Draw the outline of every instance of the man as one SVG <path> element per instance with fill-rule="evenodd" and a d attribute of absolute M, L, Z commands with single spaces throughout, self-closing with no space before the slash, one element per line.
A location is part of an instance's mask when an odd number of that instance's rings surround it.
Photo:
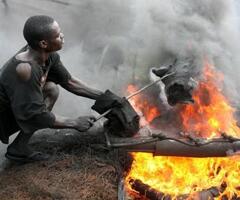
<path fill-rule="evenodd" d="M 24 37 L 28 44 L 9 60 L 2 68 L 0 74 L 0 140 L 7 145 L 9 136 L 18 131 L 20 131 L 14 141 L 8 146 L 6 156 L 7 158 L 15 161 L 28 162 L 48 159 L 47 155 L 40 152 L 35 152 L 31 150 L 28 144 L 31 137 L 36 130 L 44 128 L 73 128 L 79 131 L 86 131 L 93 125 L 94 117 L 88 116 L 84 116 L 73 119 L 57 115 L 51 112 L 52 108 L 58 97 L 59 92 L 57 84 L 72 93 L 92 99 L 97 99 L 103 92 L 90 88 L 85 85 L 78 79 L 71 75 L 63 65 L 58 54 L 55 52 L 61 49 L 64 42 L 64 36 L 57 22 L 49 16 L 40 15 L 31 17 L 25 22 L 23 33 Z"/>

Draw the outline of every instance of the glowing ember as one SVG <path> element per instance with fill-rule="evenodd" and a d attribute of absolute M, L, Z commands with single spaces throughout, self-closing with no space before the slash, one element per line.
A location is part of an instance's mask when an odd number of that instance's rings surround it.
<path fill-rule="evenodd" d="M 193 197 L 196 192 L 208 189 L 212 187 L 219 187 L 225 183 L 226 189 L 221 192 L 220 196 L 215 198 L 220 200 L 224 196 L 230 199 L 235 195 L 240 197 L 240 156 L 233 156 L 226 158 L 197 158 L 163 157 L 155 157 L 151 154 L 145 153 L 132 153 L 134 160 L 129 173 L 126 179 L 126 184 L 130 191 L 129 179 L 137 179 L 150 186 L 166 194 L 170 194 L 173 199 L 180 195 L 189 194 L 189 199 L 197 199 Z M 228 101 L 221 92 L 221 90 L 217 87 L 223 79 L 223 75 L 221 73 L 217 73 L 212 65 L 206 63 L 204 67 L 204 77 L 194 94 L 195 103 L 192 105 L 184 105 L 180 112 L 183 127 L 186 132 L 190 132 L 202 137 L 209 138 L 220 136 L 221 131 L 233 136 L 239 136 L 240 131 L 233 116 L 234 109 L 230 105 Z M 131 102 L 134 107 L 143 113 L 146 119 L 153 119 L 155 117 L 150 113 L 146 112 L 147 103 L 143 104 L 140 104 L 141 97 L 133 98 Z M 148 118 L 148 113 L 152 117 Z M 133 89 L 133 85 L 129 87 Z"/>

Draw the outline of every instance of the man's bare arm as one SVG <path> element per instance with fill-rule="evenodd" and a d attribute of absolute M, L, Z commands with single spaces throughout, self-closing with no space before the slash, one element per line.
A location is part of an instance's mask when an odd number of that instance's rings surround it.
<path fill-rule="evenodd" d="M 77 78 L 72 76 L 71 78 L 66 85 L 63 86 L 63 88 L 64 88 L 70 92 L 76 94 L 76 95 L 85 97 L 96 100 L 103 92 L 100 91 L 96 89 L 91 88 L 87 86 L 81 81 Z"/>
<path fill-rule="evenodd" d="M 55 115 L 55 121 L 52 128 L 68 128 L 75 129 L 79 131 L 86 131 L 93 125 L 95 118 L 92 116 L 83 116 L 76 118 L 70 118 L 57 115 Z"/>

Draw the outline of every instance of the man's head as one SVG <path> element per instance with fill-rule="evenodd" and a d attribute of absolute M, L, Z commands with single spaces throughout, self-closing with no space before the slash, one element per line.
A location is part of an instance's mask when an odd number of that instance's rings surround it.
<path fill-rule="evenodd" d="M 63 40 L 63 35 L 59 26 L 57 22 L 51 17 L 43 15 L 36 15 L 38 16 L 33 16 L 27 19 L 24 26 L 23 33 L 25 39 L 28 43 L 29 46 L 36 50 L 37 50 L 41 49 L 47 51 L 45 52 L 50 52 L 59 50 L 62 48 Z"/>

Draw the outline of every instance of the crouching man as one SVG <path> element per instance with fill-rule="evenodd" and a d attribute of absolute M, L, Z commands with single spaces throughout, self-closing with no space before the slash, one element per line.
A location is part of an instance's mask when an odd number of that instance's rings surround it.
<path fill-rule="evenodd" d="M 62 63 L 59 56 L 56 52 L 62 48 L 64 41 L 64 36 L 57 22 L 49 16 L 40 15 L 28 18 L 24 26 L 23 35 L 28 44 L 18 52 L 1 68 L 0 75 L 0 139 L 3 143 L 8 144 L 10 135 L 20 131 L 14 141 L 8 146 L 6 156 L 7 158 L 15 161 L 28 162 L 43 160 L 47 159 L 49 155 L 31 150 L 28 144 L 31 137 L 35 131 L 44 128 L 72 128 L 81 131 L 86 131 L 91 127 L 94 121 L 94 116 L 82 116 L 74 118 L 69 118 L 56 115 L 51 111 L 58 97 L 59 93 L 58 85 L 70 92 L 76 95 L 86 97 L 92 99 L 97 99 L 103 92 L 86 86 L 78 79 L 69 73 Z"/>

